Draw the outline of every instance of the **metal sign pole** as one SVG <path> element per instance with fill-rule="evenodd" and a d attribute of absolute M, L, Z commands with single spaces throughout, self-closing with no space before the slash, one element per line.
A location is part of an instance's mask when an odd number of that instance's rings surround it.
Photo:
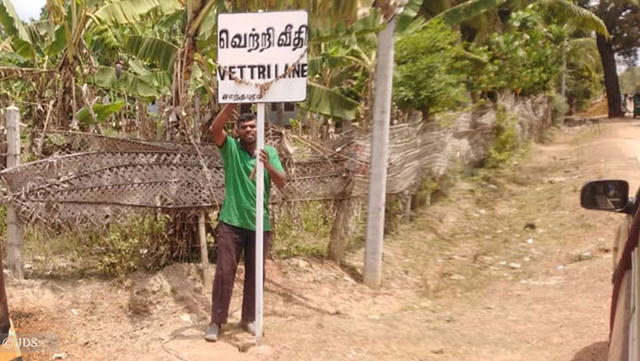
<path fill-rule="evenodd" d="M 255 322 L 256 330 L 256 344 L 260 346 L 262 335 L 263 307 L 263 237 L 264 190 L 264 167 L 263 163 L 259 161 L 259 153 L 257 154 L 256 175 L 256 235 L 255 239 L 256 243 L 256 253 L 255 257 L 256 279 L 255 285 L 256 287 L 255 298 L 256 318 Z M 264 149 L 264 135 L 265 113 L 265 103 L 257 103 L 257 153 Z"/>

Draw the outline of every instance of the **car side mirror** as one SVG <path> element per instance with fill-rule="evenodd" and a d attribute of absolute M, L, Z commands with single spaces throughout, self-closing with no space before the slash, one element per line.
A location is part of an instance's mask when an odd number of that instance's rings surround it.
<path fill-rule="evenodd" d="M 585 209 L 623 212 L 629 205 L 629 183 L 623 180 L 598 180 L 588 182 L 582 187 L 581 194 L 581 206 Z"/>

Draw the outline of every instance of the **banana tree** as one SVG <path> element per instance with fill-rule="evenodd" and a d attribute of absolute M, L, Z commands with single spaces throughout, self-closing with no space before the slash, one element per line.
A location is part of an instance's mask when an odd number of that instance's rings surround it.
<path fill-rule="evenodd" d="M 112 35 L 108 28 L 119 25 L 132 26 L 153 14 L 163 14 L 175 12 L 183 5 L 177 0 L 164 1 L 158 0 L 78 0 L 74 1 L 48 0 L 45 6 L 49 19 L 25 26 L 19 19 L 10 0 L 0 0 L 0 23 L 9 37 L 3 42 L 3 49 L 8 50 L 22 58 L 29 68 L 56 68 L 59 81 L 54 81 L 54 85 L 60 84 L 57 88 L 57 119 L 62 127 L 68 127 L 70 118 L 75 117 L 78 109 L 78 83 L 84 83 L 88 75 L 98 70 L 98 64 L 95 60 L 89 44 L 95 39 L 106 39 L 106 35 Z"/>
<path fill-rule="evenodd" d="M 3 43 L 7 46 L 6 50 L 12 51 L 18 54 L 24 58 L 32 60 L 35 65 L 36 58 L 32 43 L 26 28 L 20 19 L 10 0 L 0 0 L 0 23 L 8 38 Z"/>
<path fill-rule="evenodd" d="M 216 58 L 216 14 L 223 12 L 266 10 L 307 9 L 311 15 L 310 22 L 311 42 L 325 40 L 360 31 L 376 31 L 377 24 L 370 19 L 375 19 L 375 14 L 358 21 L 358 8 L 362 2 L 312 1 L 263 1 L 255 0 L 234 2 L 217 0 L 193 0 L 186 3 L 187 21 L 184 30 L 184 39 L 175 59 L 173 70 L 173 84 L 172 97 L 173 115 L 172 119 L 173 139 L 177 134 L 185 133 L 192 111 L 189 100 L 194 62 L 202 72 L 207 84 L 214 84 L 215 63 L 211 60 Z M 307 107 L 310 111 L 339 116 L 355 117 L 358 105 L 333 89 L 328 88 L 321 84 L 309 85 L 308 90 L 312 101 L 304 103 L 302 107 Z M 341 100 L 337 103 L 348 108 L 339 110 L 336 106 L 329 106 L 326 101 L 317 101 L 330 91 L 332 98 Z M 215 90 L 210 85 L 206 85 L 211 97 L 215 99 Z M 312 46 L 310 51 L 312 56 L 315 50 Z"/>
<path fill-rule="evenodd" d="M 58 65 L 63 86 L 59 103 L 60 119 L 68 119 L 68 114 L 77 114 L 76 88 L 75 83 L 77 76 L 82 82 L 87 69 L 92 72 L 98 69 L 94 62 L 89 61 L 89 66 L 84 64 L 82 60 L 91 60 L 91 54 L 88 49 L 87 43 L 83 37 L 87 32 L 110 26 L 125 25 L 134 25 L 146 18 L 152 13 L 172 13 L 178 11 L 181 6 L 180 1 L 142 0 L 131 0 L 111 1 L 95 0 L 73 1 L 64 3 L 58 0 L 48 0 L 46 5 L 52 21 L 57 25 L 55 33 L 56 38 L 53 44 L 58 44 L 50 48 L 50 56 L 63 52 L 63 56 Z M 71 104 L 70 110 L 67 104 Z"/>

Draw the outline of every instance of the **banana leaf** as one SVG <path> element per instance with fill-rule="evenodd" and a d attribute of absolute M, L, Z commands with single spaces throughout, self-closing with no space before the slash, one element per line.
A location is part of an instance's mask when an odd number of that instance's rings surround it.
<path fill-rule="evenodd" d="M 14 51 L 22 56 L 22 57 L 35 60 L 35 56 L 29 35 L 13 6 L 10 0 L 0 0 L 0 23 L 7 35 L 11 37 L 11 41 Z"/>
<path fill-rule="evenodd" d="M 99 87 L 144 98 L 154 98 L 160 95 L 161 91 L 159 88 L 128 72 L 122 70 L 120 78 L 116 78 L 116 68 L 100 66 L 97 73 L 87 79 L 91 83 Z"/>
<path fill-rule="evenodd" d="M 330 117 L 340 119 L 352 120 L 358 115 L 359 103 L 356 102 L 344 96 L 336 91 L 315 83 L 309 82 L 307 86 L 307 99 L 298 106 L 309 111 Z"/>
<path fill-rule="evenodd" d="M 164 40 L 152 37 L 139 36 L 135 35 L 128 38 L 124 48 L 126 51 L 139 59 L 155 64 L 161 69 L 166 71 L 171 74 L 173 73 L 173 68 L 178 51 L 178 47 Z"/>
<path fill-rule="evenodd" d="M 140 76 L 140 79 L 162 90 L 163 87 L 167 91 L 169 90 L 172 82 L 172 78 L 167 72 L 163 71 L 158 71 L 156 72 L 151 72 L 148 74 Z"/>
<path fill-rule="evenodd" d="M 404 8 L 403 12 L 399 15 L 396 27 L 396 32 L 399 33 L 405 32 L 411 23 L 415 21 L 419 21 L 424 22 L 424 19 L 418 17 L 420 8 L 422 4 L 422 0 L 410 0 Z"/>
<path fill-rule="evenodd" d="M 59 54 L 66 49 L 68 45 L 66 33 L 63 25 L 60 25 L 55 31 L 54 36 L 54 40 L 50 43 L 48 45 L 46 50 L 47 54 L 51 57 L 55 56 Z"/>
<path fill-rule="evenodd" d="M 123 0 L 117 1 L 109 2 L 96 11 L 92 16 L 98 23 L 110 25 L 129 24 L 139 23 L 143 17 L 153 11 L 166 15 L 180 10 L 183 6 L 179 0 Z"/>
<path fill-rule="evenodd" d="M 96 117 L 95 122 L 89 111 L 88 106 L 86 106 L 79 110 L 76 114 L 76 116 L 79 122 L 86 125 L 92 125 L 97 121 L 98 123 L 102 123 L 106 120 L 113 114 L 118 112 L 124 107 L 125 103 L 124 101 L 114 102 L 116 103 L 106 104 L 94 104 L 92 107 L 94 113 Z"/>

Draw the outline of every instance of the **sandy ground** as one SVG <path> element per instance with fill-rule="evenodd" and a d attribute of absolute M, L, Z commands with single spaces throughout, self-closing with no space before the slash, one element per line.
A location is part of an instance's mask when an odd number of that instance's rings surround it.
<path fill-rule="evenodd" d="M 362 249 L 350 253 L 343 269 L 320 259 L 296 259 L 269 261 L 267 271 L 264 346 L 252 347 L 251 338 L 230 323 L 221 341 L 211 344 L 201 339 L 210 313 L 210 290 L 203 288 L 197 266 L 177 264 L 154 274 L 135 274 L 125 285 L 103 280 L 9 280 L 8 287 L 9 303 L 18 331 L 59 334 L 59 351 L 68 360 L 436 360 L 551 360 L 594 361 L 606 359 L 612 264 L 611 248 L 616 226 L 624 217 L 619 214 L 581 210 L 579 203 L 579 189 L 586 180 L 601 178 L 629 179 L 634 194 L 640 180 L 640 123 L 614 119 L 606 124 L 553 130 L 545 144 L 533 144 L 528 155 L 505 170 L 481 170 L 473 177 L 461 178 L 454 187 L 446 190 L 432 206 L 414 213 L 412 222 L 404 225 L 385 239 L 383 285 L 378 291 L 361 285 Z M 241 272 L 231 308 L 231 322 L 239 320 Z M 25 360 L 51 360 L 52 354 L 25 354 Z"/>

